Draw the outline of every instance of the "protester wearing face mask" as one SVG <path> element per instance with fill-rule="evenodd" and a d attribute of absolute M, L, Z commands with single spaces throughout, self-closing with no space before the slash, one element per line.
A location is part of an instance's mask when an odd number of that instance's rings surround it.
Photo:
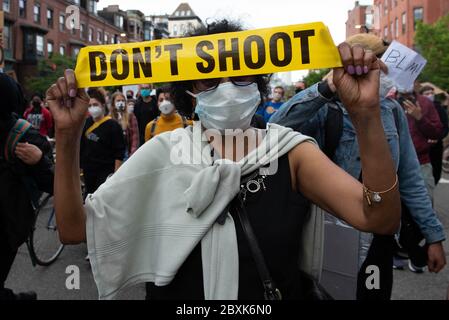
<path fill-rule="evenodd" d="M 87 193 L 92 193 L 105 181 L 108 176 L 116 171 L 121 165 L 124 159 L 126 146 L 122 128 L 117 121 L 113 120 L 111 116 L 105 116 L 105 97 L 101 91 L 94 88 L 88 89 L 88 95 L 90 96 L 88 110 L 90 116 L 86 121 L 81 135 L 80 154 L 80 163 L 83 170 L 86 188 Z"/>
<path fill-rule="evenodd" d="M 265 103 L 264 107 L 259 110 L 258 113 L 264 117 L 265 122 L 269 122 L 269 120 L 274 113 L 282 106 L 283 102 L 284 92 L 285 94 L 284 88 L 281 86 L 276 86 L 273 90 L 272 99 L 266 103 Z"/>
<path fill-rule="evenodd" d="M 25 111 L 23 116 L 27 121 L 31 123 L 34 129 L 38 130 L 40 134 L 44 136 L 48 136 L 51 129 L 53 125 L 52 117 L 50 111 L 42 106 L 43 103 L 40 95 L 36 94 L 32 96 L 31 102 L 31 106 Z"/>
<path fill-rule="evenodd" d="M 363 185 L 328 160 L 311 139 L 284 127 L 272 124 L 264 131 L 249 127 L 252 117 L 263 97 L 267 95 L 267 77 L 262 75 L 217 78 L 177 82 L 172 84 L 172 101 L 181 114 L 193 114 L 194 108 L 200 120 L 193 125 L 158 135 L 143 146 L 96 192 L 88 196 L 84 207 L 80 198 L 78 165 L 72 158 L 78 152 L 76 144 L 68 143 L 79 132 L 87 105 L 87 98 L 82 90 L 77 90 L 74 71 L 65 71 L 65 86 L 52 86 L 46 95 L 57 124 L 57 138 L 61 146 L 57 148 L 56 182 L 59 187 L 55 202 L 59 234 L 63 242 L 75 244 L 87 240 L 92 268 L 101 298 L 112 298 L 125 285 L 150 282 L 148 298 L 153 299 L 265 299 L 311 299 L 309 277 L 299 268 L 301 235 L 309 210 L 309 201 L 313 201 L 357 228 L 381 234 L 393 234 L 399 225 L 399 197 L 395 170 L 381 122 L 378 97 L 379 63 L 372 54 L 343 43 L 338 48 L 344 67 L 334 69 L 334 81 L 339 97 L 344 101 L 356 127 L 357 138 L 363 146 L 360 153 L 363 165 Z M 265 272 L 259 273 L 242 224 L 251 224 L 263 256 L 270 276 L 265 277 Z M 238 24 L 223 19 L 195 30 L 188 36 L 242 31 Z M 364 75 L 349 74 L 347 70 L 354 60 L 365 65 Z M 245 147 L 241 157 L 234 153 L 229 156 L 223 151 Z M 372 190 L 387 190 L 374 203 Z M 61 101 L 71 99 L 71 110 L 62 105 Z M 321 250 L 305 241 L 308 251 Z M 240 139 L 245 134 L 254 134 L 256 139 Z"/>
<path fill-rule="evenodd" d="M 126 149 L 125 160 L 129 158 L 138 149 L 139 145 L 139 134 L 137 120 L 133 113 L 128 110 L 128 105 L 125 100 L 125 96 L 120 92 L 117 92 L 112 95 L 111 99 L 111 103 L 113 107 L 111 113 L 111 117 L 117 121 L 121 125 L 123 132 L 125 140 L 126 145 Z"/>
<path fill-rule="evenodd" d="M 388 77 L 388 69 L 383 64 L 379 81 L 380 113 L 383 126 L 383 131 L 387 138 L 399 179 L 400 193 L 403 204 L 403 213 L 407 220 L 417 224 L 426 241 L 426 252 L 412 256 L 411 269 L 417 270 L 416 264 L 422 266 L 427 264 L 430 272 L 439 272 L 444 266 L 446 262 L 442 243 L 445 239 L 444 229 L 435 212 L 420 172 L 420 166 L 408 128 L 407 119 L 402 108 L 394 99 L 385 98 L 394 85 Z M 271 118 L 272 122 L 293 128 L 305 134 L 309 134 L 315 138 L 322 149 L 336 164 L 356 179 L 361 179 L 363 175 L 361 153 L 366 146 L 357 137 L 352 118 L 338 94 L 332 75 L 328 75 L 325 80 L 308 88 L 283 105 L 281 109 Z M 355 261 L 352 268 L 359 269 L 356 294 L 359 300 L 376 299 L 390 299 L 393 279 L 393 249 L 395 245 L 394 237 L 375 234 L 360 233 L 360 244 L 353 244 L 360 248 L 359 261 Z M 370 50 L 380 58 L 387 48 L 383 40 L 371 34 L 359 34 L 346 39 L 347 42 Z M 377 265 L 380 271 L 380 290 L 368 290 L 365 285 L 366 279 L 370 273 L 365 270 L 370 265 Z M 363 65 L 350 65 L 347 71 L 352 74 L 363 74 Z M 339 298 L 351 299 L 355 297 L 344 296 Z M 341 249 L 347 251 L 347 243 Z"/>
<path fill-rule="evenodd" d="M 147 124 L 153 120 L 160 115 L 157 104 L 156 100 L 151 94 L 152 90 L 150 84 L 140 84 L 139 97 L 134 108 L 134 113 L 136 117 L 138 122 L 139 134 L 140 146 L 145 142 L 145 131 Z"/>
<path fill-rule="evenodd" d="M 174 130 L 178 128 L 184 128 L 192 124 L 192 120 L 188 120 L 183 116 L 177 113 L 176 109 L 170 99 L 169 87 L 162 87 L 157 89 L 157 93 L 156 93 L 158 108 L 161 114 L 156 119 L 152 121 L 146 126 L 145 133 L 145 141 L 149 140 L 155 136 L 161 133 Z"/>
<path fill-rule="evenodd" d="M 134 114 L 135 102 L 132 98 L 131 100 L 127 100 L 126 102 L 127 106 L 127 112 L 130 113 Z M 137 121 L 137 118 L 136 119 Z"/>
<path fill-rule="evenodd" d="M 435 91 L 433 87 L 427 86 L 423 86 L 419 91 L 421 95 L 426 97 L 432 102 L 438 113 L 441 123 L 443 127 L 443 133 L 441 139 L 432 139 L 428 141 L 431 145 L 429 153 L 433 174 L 435 185 L 439 182 L 442 172 L 443 144 L 443 139 L 447 136 L 449 132 L 448 117 L 448 113 L 438 100 L 435 99 Z"/>

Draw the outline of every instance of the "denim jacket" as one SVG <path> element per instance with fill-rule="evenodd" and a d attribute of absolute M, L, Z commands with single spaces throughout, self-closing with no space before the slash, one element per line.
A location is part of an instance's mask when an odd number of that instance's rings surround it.
<path fill-rule="evenodd" d="M 411 215 L 422 231 L 427 243 L 433 243 L 445 240 L 445 235 L 443 227 L 432 207 L 432 203 L 421 174 L 420 166 L 409 131 L 406 116 L 403 110 L 396 101 L 389 99 L 381 99 L 381 118 L 394 162 L 398 173 L 400 197 L 409 210 Z M 338 165 L 355 178 L 359 178 L 361 171 L 361 164 L 356 133 L 349 116 L 347 112 L 341 103 L 332 101 L 321 95 L 318 89 L 318 83 L 297 94 L 283 105 L 271 118 L 270 122 L 293 128 L 298 128 L 307 121 L 307 126 L 312 126 L 316 131 L 315 139 L 322 149 L 325 135 L 324 125 L 329 107 L 340 108 L 343 112 L 343 132 L 333 160 Z M 397 129 L 392 109 L 398 108 L 398 127 Z"/>

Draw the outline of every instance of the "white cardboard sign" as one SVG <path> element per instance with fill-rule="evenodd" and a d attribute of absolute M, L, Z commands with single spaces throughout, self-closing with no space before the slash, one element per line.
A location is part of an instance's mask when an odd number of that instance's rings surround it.
<path fill-rule="evenodd" d="M 414 82 L 427 63 L 426 59 L 416 52 L 396 41 L 393 41 L 384 54 L 381 59 L 388 67 L 388 77 L 395 82 L 398 90 L 402 92 L 410 92 L 413 88 Z"/>

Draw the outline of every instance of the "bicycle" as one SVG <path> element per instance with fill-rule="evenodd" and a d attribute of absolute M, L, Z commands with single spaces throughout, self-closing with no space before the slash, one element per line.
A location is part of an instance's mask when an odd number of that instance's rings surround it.
<path fill-rule="evenodd" d="M 48 266 L 55 262 L 63 250 L 64 245 L 60 242 L 56 222 L 55 210 L 53 206 L 49 211 L 47 205 L 52 198 L 52 196 L 44 193 L 34 211 L 34 221 L 31 233 L 26 243 L 27 245 L 33 266 L 39 265 L 42 266 Z"/>

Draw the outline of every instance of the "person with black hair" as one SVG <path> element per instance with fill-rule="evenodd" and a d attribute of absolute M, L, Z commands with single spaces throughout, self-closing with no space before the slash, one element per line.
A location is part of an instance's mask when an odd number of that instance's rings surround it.
<path fill-rule="evenodd" d="M 88 104 L 86 93 L 77 87 L 75 73 L 69 69 L 47 92 L 47 100 L 56 120 L 58 145 L 55 183 L 58 191 L 55 204 L 61 242 L 74 244 L 87 240 L 92 268 L 101 298 L 113 298 L 123 287 L 149 281 L 149 299 L 313 299 L 307 277 L 297 264 L 305 257 L 300 254 L 301 234 L 308 217 L 310 200 L 359 229 L 384 234 L 393 234 L 399 226 L 400 203 L 395 170 L 382 127 L 379 111 L 379 62 L 371 52 L 343 43 L 338 47 L 344 67 L 334 69 L 334 83 L 353 120 L 361 146 L 360 154 L 363 167 L 363 184 L 351 177 L 327 159 L 310 138 L 278 125 L 271 125 L 265 130 L 250 128 L 250 121 L 267 92 L 267 76 L 255 75 L 177 82 L 172 84 L 172 101 L 183 114 L 197 113 L 200 120 L 191 126 L 160 134 L 141 147 L 102 187 L 87 197 L 85 205 L 81 201 L 78 175 L 79 169 L 74 157 L 78 151 L 77 139 Z M 237 23 L 219 21 L 193 32 L 190 36 L 243 30 Z M 346 70 L 355 63 L 365 65 L 363 75 L 350 75 Z M 303 245 L 310 253 L 320 249 L 305 241 Z M 257 264 L 252 253 L 258 251 Z M 243 149 L 241 155 L 231 151 Z M 248 135 L 254 139 L 244 139 L 243 135 Z"/>
<path fill-rule="evenodd" d="M 112 174 L 120 167 L 124 159 L 126 146 L 122 129 L 119 123 L 110 117 L 105 115 L 106 105 L 105 95 L 101 91 L 91 87 L 88 91 L 90 97 L 88 111 L 90 116 L 86 121 L 81 135 L 80 162 L 84 175 L 86 190 L 88 193 L 92 193 Z"/>
<path fill-rule="evenodd" d="M 161 114 L 155 119 L 148 123 L 145 130 L 145 142 L 149 140 L 155 136 L 161 133 L 174 130 L 178 128 L 184 128 L 192 124 L 192 121 L 187 119 L 185 116 L 179 114 L 176 109 L 175 105 L 171 102 L 170 97 L 170 87 L 165 86 L 157 89 L 156 91 L 157 105 L 159 110 Z"/>
<path fill-rule="evenodd" d="M 25 105 L 25 99 L 20 85 L 4 73 L 0 73 L 0 92 L 2 99 L 2 104 L 0 108 L 0 300 L 34 300 L 38 297 L 35 292 L 25 292 L 16 294 L 10 289 L 3 287 L 15 258 L 18 249 L 26 240 L 30 234 L 34 218 L 34 212 L 33 207 L 38 199 L 38 195 L 43 192 L 53 194 L 53 166 L 51 160 L 51 147 L 46 138 L 22 119 L 20 121 L 14 111 L 21 110 Z"/>
<path fill-rule="evenodd" d="M 52 117 L 50 111 L 43 106 L 43 102 L 41 96 L 38 94 L 33 94 L 31 101 L 31 106 L 24 112 L 23 116 L 26 120 L 32 124 L 34 129 L 38 130 L 40 134 L 44 136 L 48 136 L 53 126 L 53 122 Z"/>

